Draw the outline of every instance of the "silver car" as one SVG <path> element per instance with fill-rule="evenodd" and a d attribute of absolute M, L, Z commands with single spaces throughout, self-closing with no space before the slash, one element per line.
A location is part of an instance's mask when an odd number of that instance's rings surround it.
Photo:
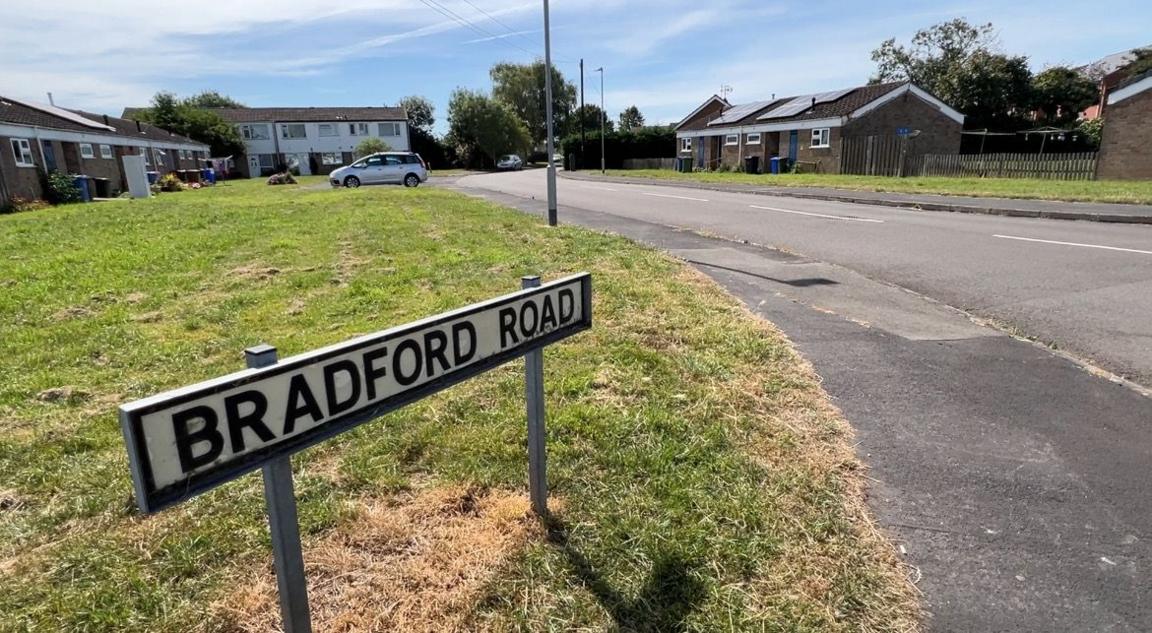
<path fill-rule="evenodd" d="M 511 154 L 509 155 L 505 155 L 500 158 L 497 163 L 497 170 L 520 170 L 523 166 L 523 161 L 519 156 Z"/>
<path fill-rule="evenodd" d="M 362 185 L 375 184 L 402 184 L 407 187 L 415 187 L 428 180 L 428 170 L 422 158 L 417 154 L 410 152 L 381 152 L 364 157 L 346 166 L 338 168 L 329 174 L 330 183 L 334 187 L 343 187 L 356 188 Z"/>

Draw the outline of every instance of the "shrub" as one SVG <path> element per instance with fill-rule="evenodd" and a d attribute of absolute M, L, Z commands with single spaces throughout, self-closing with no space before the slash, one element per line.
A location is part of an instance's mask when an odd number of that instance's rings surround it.
<path fill-rule="evenodd" d="M 646 158 L 664 158 L 676 156 L 676 140 L 674 131 L 671 127 L 651 126 L 625 132 L 610 132 L 605 135 L 604 151 L 606 167 L 613 169 L 621 169 L 625 159 Z M 587 134 L 583 164 L 585 168 L 600 167 L 600 134 L 597 130 Z M 581 145 L 579 134 L 566 137 L 561 141 L 560 150 L 563 156 L 580 155 Z"/>
<path fill-rule="evenodd" d="M 184 188 L 184 183 L 174 174 L 169 173 L 163 176 L 158 180 L 157 185 L 160 191 L 169 192 L 182 191 Z"/>
<path fill-rule="evenodd" d="M 35 199 L 27 199 L 19 197 L 13 197 L 4 205 L 0 206 L 0 214 L 13 213 L 39 210 L 49 207 L 49 203 L 43 200 Z"/>
<path fill-rule="evenodd" d="M 47 201 L 53 204 L 65 204 L 83 202 L 82 192 L 72 177 L 58 171 L 55 171 L 41 178 Z"/>
<path fill-rule="evenodd" d="M 384 141 L 378 138 L 370 137 L 363 140 L 356 146 L 355 151 L 356 156 L 361 157 L 376 153 L 390 151 L 391 147 Z"/>

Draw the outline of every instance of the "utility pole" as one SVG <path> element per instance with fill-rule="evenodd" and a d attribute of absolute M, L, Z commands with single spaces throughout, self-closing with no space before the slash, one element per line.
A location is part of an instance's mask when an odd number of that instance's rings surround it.
<path fill-rule="evenodd" d="M 581 57 L 579 64 L 580 68 L 580 107 L 578 119 L 579 120 L 581 141 L 580 152 L 580 162 L 577 168 L 582 169 L 585 165 L 585 129 L 583 116 L 585 112 L 584 107 L 584 61 Z"/>
<path fill-rule="evenodd" d="M 601 103 L 601 169 L 603 175 L 606 172 L 605 147 L 605 130 L 606 114 L 604 110 L 604 70 L 602 66 L 595 70 L 600 73 L 601 85 L 600 89 Z"/>
<path fill-rule="evenodd" d="M 546 150 L 548 155 L 547 180 L 548 214 L 548 222 L 550 226 L 556 226 L 558 221 L 557 214 L 556 187 L 556 171 L 554 157 L 554 131 L 553 108 L 552 69 L 550 47 L 549 4 L 548 0 L 543 0 L 545 52 L 545 81 L 546 103 Z"/>

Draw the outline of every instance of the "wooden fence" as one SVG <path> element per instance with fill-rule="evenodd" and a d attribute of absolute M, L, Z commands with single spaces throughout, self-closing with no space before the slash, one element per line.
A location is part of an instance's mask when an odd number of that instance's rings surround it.
<path fill-rule="evenodd" d="M 907 163 L 913 162 L 906 156 L 906 141 L 900 137 L 890 136 L 870 136 L 866 137 L 849 137 L 841 140 L 840 173 L 847 174 L 885 176 L 904 176 L 914 172 Z"/>
<path fill-rule="evenodd" d="M 1053 179 L 1060 180 L 1091 180 L 1095 178 L 1097 155 L 1094 151 L 1079 153 L 1049 154 L 1044 155 L 1011 153 L 970 155 L 924 155 L 919 175 L 926 176 L 1017 178 Z"/>
<path fill-rule="evenodd" d="M 629 170 L 638 169 L 663 169 L 672 170 L 676 168 L 676 158 L 644 158 L 640 159 L 623 159 L 623 169 Z"/>

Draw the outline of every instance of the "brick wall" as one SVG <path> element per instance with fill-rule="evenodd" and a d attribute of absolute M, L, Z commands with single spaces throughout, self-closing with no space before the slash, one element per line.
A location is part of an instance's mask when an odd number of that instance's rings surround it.
<path fill-rule="evenodd" d="M 1097 179 L 1152 179 L 1152 90 L 1147 90 L 1123 101 L 1106 107 L 1104 114 L 1104 124 L 1098 160 Z"/>
<path fill-rule="evenodd" d="M 115 146 L 111 147 L 113 154 L 112 158 L 102 158 L 100 144 L 92 144 L 93 152 L 93 158 L 85 158 L 81 155 L 77 143 L 76 148 L 79 173 L 95 178 L 107 179 L 109 191 L 101 192 L 113 197 L 119 194 L 123 189 L 123 177 Z"/>
<path fill-rule="evenodd" d="M 821 173 L 838 173 L 840 160 L 841 141 L 843 130 L 839 127 L 830 127 L 830 141 L 828 147 L 812 147 L 812 129 L 797 129 L 798 142 L 797 147 L 797 156 L 791 158 L 794 162 L 805 163 L 800 167 L 805 171 Z M 790 132 L 780 132 L 782 155 L 788 153 L 790 141 Z"/>
<path fill-rule="evenodd" d="M 18 167 L 11 145 L 11 137 L 0 137 L 0 178 L 4 179 L 6 191 L 11 198 L 35 199 L 43 197 L 40 181 L 40 167 Z M 43 165 L 37 139 L 28 138 L 36 166 Z"/>
<path fill-rule="evenodd" d="M 909 142 L 908 157 L 917 157 L 927 154 L 957 154 L 960 149 L 962 124 L 956 122 L 931 105 L 909 92 L 900 96 L 859 118 L 849 122 L 842 130 L 844 137 L 861 137 L 872 136 L 895 137 L 897 128 L 903 127 L 921 131 L 919 135 Z"/>

